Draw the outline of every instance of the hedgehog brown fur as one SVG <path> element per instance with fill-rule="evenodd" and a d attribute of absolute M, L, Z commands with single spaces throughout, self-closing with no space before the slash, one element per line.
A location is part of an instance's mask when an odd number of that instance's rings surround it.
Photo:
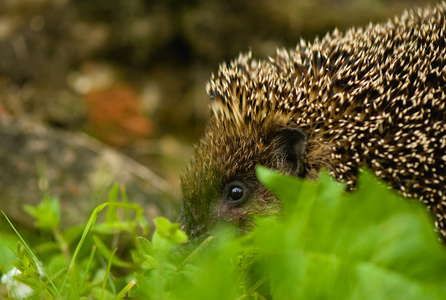
<path fill-rule="evenodd" d="M 263 165 L 291 175 L 313 178 L 323 169 L 327 169 L 337 180 L 346 182 L 349 190 L 354 189 L 359 168 L 366 166 L 404 196 L 419 199 L 435 214 L 437 227 L 446 241 L 446 24 L 445 20 L 446 4 L 442 3 L 436 7 L 405 12 L 402 16 L 384 23 L 341 33 L 337 30 L 312 44 L 301 41 L 295 51 L 278 50 L 276 57 L 268 60 L 253 60 L 250 54 L 241 55 L 229 65 L 222 64 L 217 75 L 212 77 L 207 89 L 211 99 L 210 106 L 213 114 L 203 137 L 195 148 L 195 157 L 182 179 L 184 199 L 180 220 L 187 233 L 193 236 L 205 233 L 219 220 L 233 222 L 247 230 L 253 225 L 252 216 L 274 213 L 280 210 L 280 202 L 256 181 L 255 165 Z"/>

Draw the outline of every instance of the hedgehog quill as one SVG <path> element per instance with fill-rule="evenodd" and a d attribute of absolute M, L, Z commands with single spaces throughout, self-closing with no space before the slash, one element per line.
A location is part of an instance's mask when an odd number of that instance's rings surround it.
<path fill-rule="evenodd" d="M 445 18 L 446 6 L 444 2 L 433 8 L 411 10 L 385 23 L 349 30 L 343 33 L 336 30 L 322 39 L 309 43 L 302 40 L 294 51 L 278 50 L 276 56 L 267 60 L 254 60 L 251 53 L 243 54 L 229 64 L 222 63 L 217 75 L 213 75 L 207 87 L 212 115 L 204 135 L 195 148 L 195 156 L 182 178 L 183 202 L 180 218 L 184 230 L 192 237 L 206 234 L 219 221 L 235 223 L 244 231 L 253 227 L 253 215 L 267 215 L 280 212 L 281 203 L 257 181 L 255 174 L 255 165 L 263 165 L 289 175 L 312 179 L 324 168 L 339 181 L 345 182 L 350 191 L 356 186 L 358 170 L 365 166 L 405 197 L 416 198 L 423 202 L 435 217 L 438 230 L 446 241 L 446 25 Z"/>

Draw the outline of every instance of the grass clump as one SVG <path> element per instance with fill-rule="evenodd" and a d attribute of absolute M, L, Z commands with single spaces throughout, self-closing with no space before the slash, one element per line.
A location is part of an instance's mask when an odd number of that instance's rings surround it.
<path fill-rule="evenodd" d="M 96 208 L 87 225 L 59 233 L 56 220 L 53 225 L 37 220 L 36 224 L 40 229 L 53 232 L 49 240 L 34 246 L 27 246 L 24 240 L 19 241 L 14 260 L 9 266 L 1 265 L 0 270 L 5 274 L 13 266 L 22 273 L 13 277 L 16 283 L 31 288 L 26 298 L 35 299 L 299 299 L 446 299 L 446 251 L 432 228 L 433 221 L 420 203 L 402 199 L 379 183 L 375 177 L 366 172 L 361 173 L 358 191 L 348 194 L 344 192 L 344 187 L 323 173 L 317 182 L 302 181 L 259 167 L 258 176 L 262 183 L 278 196 L 285 204 L 282 216 L 257 219 L 257 229 L 241 237 L 231 228 L 221 228 L 212 235 L 199 242 L 187 242 L 187 236 L 180 230 L 179 225 L 162 218 L 155 219 L 156 230 L 151 238 L 147 238 L 147 222 L 143 219 L 141 207 L 125 202 L 118 202 L 119 187 L 115 186 L 110 193 L 109 201 Z M 27 208 L 32 216 L 34 210 L 58 210 L 56 203 L 48 203 L 37 208 Z M 11 286 L 0 289 L 1 297 L 15 298 Z M 97 221 L 97 216 L 107 207 L 104 221 Z M 52 212 L 52 219 L 57 220 L 58 212 Z M 33 217 L 46 214 L 40 211 Z M 133 213 L 120 214 L 120 210 Z"/>

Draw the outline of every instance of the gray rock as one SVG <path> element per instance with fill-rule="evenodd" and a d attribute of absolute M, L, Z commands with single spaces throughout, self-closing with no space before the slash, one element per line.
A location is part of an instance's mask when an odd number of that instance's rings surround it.
<path fill-rule="evenodd" d="M 115 181 L 126 188 L 129 202 L 139 204 L 144 208 L 145 216 L 150 219 L 161 214 L 172 219 L 176 214 L 172 198 L 167 191 L 170 190 L 169 184 L 147 168 L 84 134 L 59 131 L 26 120 L 6 119 L 0 119 L 0 209 L 4 211 L 10 219 L 23 226 L 32 226 L 34 220 L 22 209 L 25 204 L 36 205 L 42 198 L 42 191 L 48 190 L 51 196 L 59 197 L 61 205 L 61 227 L 63 228 L 85 222 L 94 208 L 99 204 L 107 200 L 108 192 Z M 45 175 L 41 172 L 46 169 Z"/>

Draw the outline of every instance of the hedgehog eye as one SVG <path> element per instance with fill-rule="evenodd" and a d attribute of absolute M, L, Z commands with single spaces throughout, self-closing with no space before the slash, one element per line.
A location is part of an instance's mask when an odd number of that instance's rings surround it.
<path fill-rule="evenodd" d="M 229 183 L 226 188 L 226 197 L 225 197 L 227 202 L 233 204 L 237 204 L 237 205 L 241 204 L 246 200 L 248 192 L 246 185 L 241 182 L 237 181 L 236 181 Z"/>
<path fill-rule="evenodd" d="M 235 186 L 234 187 L 233 186 L 229 192 L 228 199 L 230 201 L 237 201 L 243 198 L 245 192 L 243 188 L 244 187 Z"/>

